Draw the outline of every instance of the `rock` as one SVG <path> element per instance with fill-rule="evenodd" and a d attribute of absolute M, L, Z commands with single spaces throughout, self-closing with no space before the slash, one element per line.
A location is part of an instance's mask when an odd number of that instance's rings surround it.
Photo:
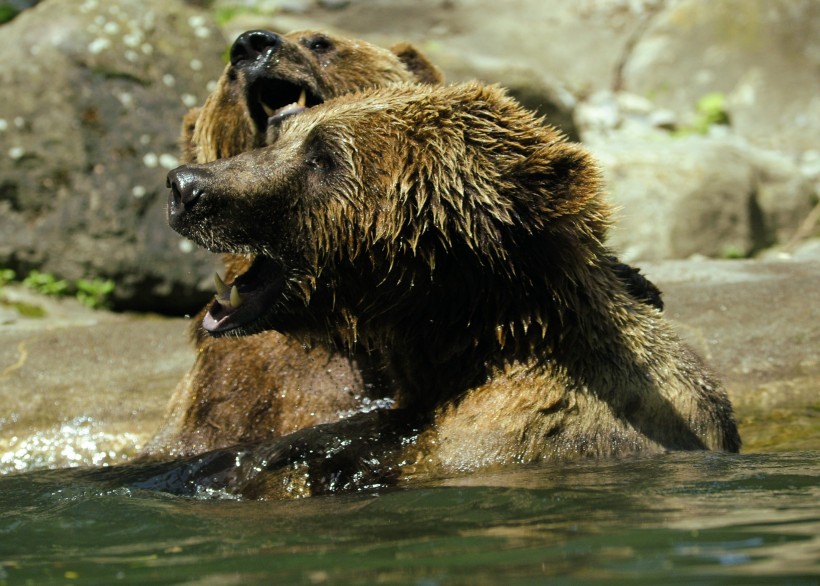
<path fill-rule="evenodd" d="M 474 77 L 503 85 L 526 106 L 538 111 L 570 136 L 588 142 L 606 159 L 604 165 L 616 203 L 624 206 L 622 227 L 616 232 L 616 243 L 627 248 L 627 258 L 680 258 L 695 254 L 711 256 L 745 256 L 773 244 L 788 242 L 820 191 L 816 167 L 820 118 L 816 55 L 802 47 L 816 47 L 815 23 L 820 5 L 802 0 L 766 3 L 726 0 L 704 3 L 697 0 L 665 1 L 591 0 L 587 2 L 548 3 L 522 0 L 512 4 L 474 0 L 470 2 L 354 0 L 338 11 L 302 4 L 299 10 L 237 17 L 224 27 L 229 39 L 249 28 L 270 28 L 281 31 L 308 28 L 328 29 L 387 45 L 400 40 L 413 41 L 441 66 L 450 82 Z M 697 135 L 671 141 L 670 133 Z M 721 118 L 727 108 L 728 121 Z"/>
<path fill-rule="evenodd" d="M 598 91 L 578 104 L 573 113 L 575 125 L 582 141 L 591 143 L 617 137 L 619 141 L 625 136 L 655 140 L 668 137 L 668 132 L 678 128 L 677 116 L 669 110 L 659 109 L 650 101 L 645 98 L 625 92 Z"/>
<path fill-rule="evenodd" d="M 619 134 L 595 140 L 589 147 L 601 163 L 610 199 L 618 209 L 616 223 L 611 236 L 611 245 L 625 261 L 685 258 L 696 254 L 719 257 L 747 256 L 775 243 L 788 240 L 814 205 L 817 198 L 813 182 L 801 173 L 796 161 L 783 155 L 758 149 L 732 137 L 687 136 L 676 138 L 656 130 L 642 136 Z"/>
<path fill-rule="evenodd" d="M 69 279 L 98 276 L 116 280 L 116 307 L 171 312 L 193 311 L 209 294 L 208 280 L 215 259 L 176 237 L 164 223 L 165 172 L 175 164 L 177 127 L 187 105 L 201 102 L 220 71 L 226 43 L 206 14 L 192 4 L 241 14 L 222 27 L 229 39 L 249 28 L 320 28 L 363 38 L 385 46 L 404 39 L 418 44 L 454 81 L 474 77 L 506 85 L 525 105 L 544 114 L 572 138 L 581 137 L 602 154 L 616 201 L 624 206 L 624 223 L 616 236 L 632 258 L 662 258 L 692 255 L 741 255 L 788 240 L 820 190 L 820 167 L 817 34 L 820 4 L 807 0 L 773 0 L 769 3 L 740 0 L 587 0 L 583 2 L 406 0 L 259 1 L 243 15 L 231 1 L 81 0 L 74 2 L 18 0 L 9 4 L 28 8 L 2 28 L 0 76 L 0 264 L 24 274 L 33 267 Z M 670 143 L 668 133 L 689 127 L 699 98 L 714 91 L 724 96 L 730 126 L 713 126 L 709 135 L 687 139 L 689 147 Z M 746 137 L 761 149 L 719 146 Z M 728 166 L 726 177 L 718 172 L 719 162 Z M 664 167 L 650 171 L 653 160 Z M 667 228 L 650 225 L 663 219 Z M 638 218 L 645 210 L 651 222 Z M 707 237 L 710 227 L 720 232 Z"/>
<path fill-rule="evenodd" d="M 166 203 L 165 173 L 177 165 L 177 141 L 180 119 L 189 106 L 203 102 L 209 82 L 216 80 L 222 68 L 220 55 L 226 45 L 219 32 L 202 13 L 176 0 L 134 0 L 66 2 L 46 0 L 1 27 L 0 45 L 0 161 L 0 264 L 24 274 L 33 267 L 71 280 L 94 275 L 115 280 L 114 302 L 120 308 L 180 311 L 197 307 L 208 294 L 200 285 L 212 270 L 214 258 L 186 243 L 167 227 L 164 210 Z"/>
<path fill-rule="evenodd" d="M 0 417 L 0 474 L 26 468 L 113 464 L 133 457 L 156 430 L 172 390 L 193 362 L 193 351 L 187 339 L 187 320 L 152 318 L 90 310 L 72 299 L 43 297 L 21 287 L 6 286 L 0 289 L 0 308 L 11 316 L 0 328 Z M 26 317 L 13 309 L 21 305 L 41 309 L 37 317 Z"/>
<path fill-rule="evenodd" d="M 550 88 L 543 96 L 543 103 L 551 103 L 555 93 L 567 92 L 580 101 L 599 91 L 625 91 L 648 98 L 687 125 L 695 121 L 698 101 L 713 92 L 724 96 L 731 124 L 737 133 L 757 145 L 796 154 L 820 146 L 820 77 L 816 73 L 820 64 L 820 5 L 814 0 L 772 0 L 764 3 L 745 0 L 680 0 L 590 0 L 583 2 L 548 2 L 529 0 L 503 3 L 480 0 L 457 2 L 434 0 L 377 0 L 373 1 L 351 0 L 343 8 L 323 9 L 321 3 L 264 15 L 243 14 L 225 24 L 226 37 L 232 38 L 249 28 L 271 28 L 280 32 L 308 28 L 329 29 L 384 45 L 404 39 L 419 44 L 453 81 L 474 77 L 520 87 L 522 78 L 532 77 L 535 88 Z"/>
<path fill-rule="evenodd" d="M 705 95 L 715 92 L 723 93 L 731 125 L 737 133 L 758 145 L 795 153 L 820 147 L 820 102 L 816 98 L 820 92 L 820 34 L 820 3 L 813 0 L 771 0 L 764 2 L 750 2 L 746 0 L 682 0 L 668 3 L 653 18 L 630 52 L 623 69 L 622 89 L 652 98 L 654 102 L 675 111 L 684 121 L 694 118 L 696 103 Z"/>
<path fill-rule="evenodd" d="M 820 440 L 819 401 L 817 390 L 820 386 L 820 239 L 806 242 L 794 254 L 763 260 L 698 260 L 646 263 L 641 269 L 663 289 L 667 317 L 674 322 L 679 332 L 723 379 L 740 419 L 742 436 L 746 451 L 771 448 L 782 449 L 785 441 L 794 449 L 816 448 Z"/>

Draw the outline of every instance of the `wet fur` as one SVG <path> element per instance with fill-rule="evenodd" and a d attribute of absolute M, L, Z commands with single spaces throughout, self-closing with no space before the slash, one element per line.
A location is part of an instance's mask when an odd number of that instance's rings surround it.
<path fill-rule="evenodd" d="M 264 253 L 279 258 L 287 268 L 288 287 L 266 316 L 243 333 L 272 328 L 314 343 L 337 345 L 374 357 L 392 396 L 424 423 L 402 442 L 385 442 L 385 456 L 402 477 L 579 456 L 606 457 L 680 449 L 739 450 L 740 440 L 726 391 L 664 320 L 660 311 L 630 293 L 605 242 L 611 212 L 603 199 L 599 171 L 589 154 L 529 113 L 497 88 L 472 83 L 448 87 L 401 86 L 340 98 L 285 121 L 271 146 L 189 169 L 201 176 L 202 201 L 194 209 L 186 235 L 218 250 Z M 338 434 L 356 433 L 338 423 Z M 279 474 L 275 461 L 264 474 Z"/>

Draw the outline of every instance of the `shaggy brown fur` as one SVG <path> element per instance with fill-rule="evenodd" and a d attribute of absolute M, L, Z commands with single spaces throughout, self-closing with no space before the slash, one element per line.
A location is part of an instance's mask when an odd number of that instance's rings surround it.
<path fill-rule="evenodd" d="M 385 441 L 380 460 L 386 474 L 457 470 L 583 455 L 600 457 L 678 449 L 739 450 L 740 441 L 726 392 L 654 309 L 629 294 L 604 243 L 610 212 L 602 198 L 599 174 L 588 153 L 536 119 L 498 89 L 473 83 L 445 88 L 397 87 L 338 99 L 307 111 L 273 117 L 267 134 L 272 146 L 208 164 L 183 167 L 170 173 L 169 222 L 177 231 L 214 251 L 257 255 L 255 264 L 235 281 L 242 303 L 230 305 L 227 293 L 210 307 L 203 324 L 213 335 L 246 334 L 271 329 L 333 346 L 340 341 L 353 350 L 377 356 L 401 407 L 394 415 L 362 416 L 329 427 L 348 437 L 347 447 L 366 436 L 371 443 L 405 425 L 402 438 Z M 302 445 L 301 451 L 267 461 L 267 472 L 244 477 L 242 490 L 255 496 L 275 494 L 283 475 L 292 481 L 297 459 L 309 470 L 319 465 Z M 332 478 L 371 478 L 372 466 L 346 453 L 337 470 L 312 479 L 311 493 L 331 490 Z M 288 442 L 291 452 L 310 429 Z M 326 471 L 333 455 L 324 454 L 321 466 Z"/>
<path fill-rule="evenodd" d="M 322 343 L 310 348 L 279 332 L 268 332 L 252 338 L 218 340 L 203 334 L 200 325 L 204 310 L 195 322 L 196 361 L 190 373 L 177 386 L 162 427 L 142 453 L 146 455 L 188 455 L 241 442 L 266 439 L 389 403 L 379 373 L 374 371 L 366 354 L 352 355 Z M 231 48 L 231 61 L 203 107 L 190 110 L 183 121 L 181 142 L 183 162 L 205 163 L 264 145 L 267 123 L 265 109 L 276 110 L 297 101 L 303 89 L 309 106 L 349 92 L 401 82 L 441 83 L 441 72 L 411 45 L 403 43 L 388 50 L 364 42 L 312 31 L 296 32 L 282 36 L 264 31 L 251 31 L 241 34 Z M 248 269 L 249 257 L 228 255 L 226 259 L 228 281 Z"/>

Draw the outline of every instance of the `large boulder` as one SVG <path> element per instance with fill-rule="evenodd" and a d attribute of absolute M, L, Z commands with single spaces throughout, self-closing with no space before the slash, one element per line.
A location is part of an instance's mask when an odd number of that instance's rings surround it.
<path fill-rule="evenodd" d="M 0 266 L 15 268 L 20 274 L 33 267 L 71 280 L 95 275 L 116 280 L 115 303 L 122 308 L 179 311 L 197 306 L 207 293 L 200 284 L 213 267 L 213 256 L 196 250 L 167 227 L 164 210 L 166 203 L 165 173 L 177 165 L 177 142 L 181 117 L 189 106 L 203 102 L 209 83 L 219 77 L 225 43 L 219 31 L 197 10 L 175 0 L 130 0 L 69 2 L 46 0 L 3 26 L 0 36 L 0 219 Z"/>
<path fill-rule="evenodd" d="M 589 146 L 602 165 L 610 200 L 618 207 L 618 220 L 612 232 L 610 243 L 626 261 L 684 258 L 697 254 L 716 257 L 748 256 L 776 243 L 788 242 L 816 201 L 816 186 L 811 177 L 804 174 L 794 159 L 785 155 L 756 148 L 735 137 L 697 136 L 674 137 L 658 133 L 654 135 L 595 141 Z"/>
<path fill-rule="evenodd" d="M 264 9 L 240 13 L 224 26 L 225 36 L 231 39 L 247 29 L 266 28 L 279 32 L 304 29 L 321 29 L 358 37 L 383 46 L 402 41 L 415 42 L 441 68 L 450 82 L 474 78 L 503 85 L 526 106 L 542 114 L 573 138 L 578 137 L 571 115 L 577 98 L 595 90 L 612 87 L 620 70 L 622 60 L 654 8 L 640 3 L 603 1 L 587 2 L 545 2 L 541 0 L 517 0 L 513 2 L 497 2 L 490 0 L 449 1 L 433 0 L 388 0 L 336 2 L 313 2 L 305 0 L 282 2 L 266 15 Z M 216 3 L 230 6 L 230 1 Z"/>
<path fill-rule="evenodd" d="M 796 449 L 816 449 L 820 442 L 820 308 L 820 239 L 804 243 L 792 256 L 783 254 L 763 259 L 729 261 L 708 259 L 651 263 L 642 267 L 649 278 L 660 284 L 665 294 L 667 318 L 673 321 L 683 338 L 692 344 L 723 380 L 740 419 L 740 429 L 746 451 Z"/>
<path fill-rule="evenodd" d="M 686 119 L 694 117 L 697 103 L 705 95 L 718 91 L 726 97 L 725 105 L 731 124 L 738 133 L 758 145 L 797 153 L 820 148 L 820 34 L 820 3 L 815 0 L 775 0 L 759 1 L 737 0 L 683 0 L 669 3 L 652 18 L 647 29 L 636 42 L 624 64 L 622 85 L 625 90 L 652 97 L 657 104 L 670 108 Z"/>

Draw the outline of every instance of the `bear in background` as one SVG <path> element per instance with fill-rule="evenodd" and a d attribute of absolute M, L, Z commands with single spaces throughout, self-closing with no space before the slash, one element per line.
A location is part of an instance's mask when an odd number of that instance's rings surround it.
<path fill-rule="evenodd" d="M 278 441 L 214 452 L 189 478 L 214 485 L 229 477 L 228 489 L 254 498 L 314 494 L 392 483 L 402 479 L 512 464 L 579 457 L 604 457 L 699 449 L 739 451 L 740 439 L 726 391 L 664 320 L 660 311 L 631 292 L 605 242 L 611 212 L 603 199 L 599 171 L 589 154 L 522 108 L 496 87 L 472 83 L 447 87 L 404 85 L 341 97 L 313 108 L 291 107 L 269 116 L 266 134 L 270 146 L 206 164 L 184 166 L 170 173 L 169 223 L 175 230 L 214 252 L 253 255 L 254 262 L 214 299 L 203 318 L 203 327 L 213 336 L 242 335 L 273 329 L 310 344 L 347 348 L 352 355 L 369 355 L 398 408 L 377 410 L 297 432 Z"/>
<path fill-rule="evenodd" d="M 276 437 L 308 426 L 336 420 L 358 412 L 391 405 L 393 400 L 386 392 L 382 373 L 373 368 L 368 354 L 340 352 L 334 344 L 319 344 L 309 347 L 290 336 L 271 331 L 252 338 L 214 339 L 200 329 L 204 309 L 194 321 L 192 333 L 197 351 L 195 364 L 176 389 L 160 429 L 142 452 L 143 457 L 186 456 L 238 443 Z M 204 163 L 230 156 L 264 145 L 268 117 L 274 113 L 318 104 L 345 93 L 402 82 L 437 84 L 443 81 L 442 73 L 411 45 L 402 42 L 389 50 L 368 43 L 312 31 L 279 35 L 266 31 L 249 31 L 239 36 L 232 46 L 228 63 L 215 89 L 202 107 L 190 110 L 183 122 L 181 143 L 182 161 Z M 228 281 L 248 268 L 251 257 L 243 254 L 225 256 Z"/>

